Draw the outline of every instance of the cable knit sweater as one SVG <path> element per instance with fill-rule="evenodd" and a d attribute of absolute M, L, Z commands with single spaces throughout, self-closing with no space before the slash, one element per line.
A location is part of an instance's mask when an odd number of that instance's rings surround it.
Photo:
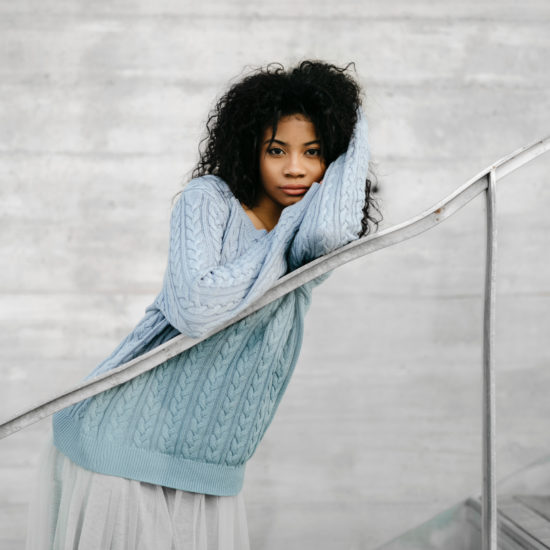
<path fill-rule="evenodd" d="M 328 273 L 298 288 L 135 379 L 55 413 L 53 421 L 55 447 L 76 463 L 90 470 L 194 492 L 218 495 L 236 495 L 242 488 L 246 461 L 251 457 L 272 420 L 296 364 L 302 341 L 304 316 L 310 304 L 312 289 L 328 277 Z M 322 184 L 314 183 L 300 201 L 284 209 L 277 225 L 270 231 L 256 228 L 224 181 L 215 175 L 193 179 L 182 192 L 171 213 L 169 255 L 162 289 L 137 326 L 87 378 L 98 375 L 140 355 L 181 333 L 199 338 L 235 316 L 261 296 L 284 274 L 357 238 L 361 225 L 365 181 L 368 165 L 367 126 L 361 110 L 348 150 L 328 166 Z"/>

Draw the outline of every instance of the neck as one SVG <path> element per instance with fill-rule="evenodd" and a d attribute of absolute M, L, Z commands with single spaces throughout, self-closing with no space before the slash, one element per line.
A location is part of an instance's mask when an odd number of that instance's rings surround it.
<path fill-rule="evenodd" d="M 283 209 L 283 207 L 275 202 L 266 195 L 262 194 L 256 206 L 250 209 L 262 223 L 268 231 L 271 231 L 277 224 Z"/>

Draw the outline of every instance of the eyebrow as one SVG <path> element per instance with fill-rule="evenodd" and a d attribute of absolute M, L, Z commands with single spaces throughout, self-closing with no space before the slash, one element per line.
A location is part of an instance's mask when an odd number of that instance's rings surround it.
<path fill-rule="evenodd" d="M 303 144 L 304 146 L 308 146 L 314 144 L 320 144 L 320 140 L 317 139 Z M 275 143 L 285 146 L 289 144 L 277 139 L 273 139 L 272 141 Z M 268 143 L 272 143 L 270 139 L 264 141 L 264 144 Z"/>

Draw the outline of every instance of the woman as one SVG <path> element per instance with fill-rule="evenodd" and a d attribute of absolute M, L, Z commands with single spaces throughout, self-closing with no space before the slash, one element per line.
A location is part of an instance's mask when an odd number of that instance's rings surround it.
<path fill-rule="evenodd" d="M 161 291 L 134 330 L 87 377 L 92 378 L 138 356 L 181 333 L 194 337 L 210 336 L 188 350 L 128 382 L 60 411 L 53 418 L 53 444 L 49 442 L 40 476 L 39 493 L 31 507 L 27 549 L 111 549 L 248 548 L 248 531 L 242 493 L 245 467 L 272 420 L 296 364 L 302 340 L 303 319 L 311 301 L 311 290 L 329 276 L 324 275 L 302 286 L 216 334 L 211 333 L 253 303 L 284 274 L 367 233 L 374 216 L 368 169 L 367 126 L 360 108 L 360 86 L 341 68 L 318 61 L 305 61 L 287 71 L 280 65 L 268 65 L 233 85 L 218 102 L 207 123 L 206 144 L 192 178 L 176 202 L 171 215 L 169 257 Z"/>

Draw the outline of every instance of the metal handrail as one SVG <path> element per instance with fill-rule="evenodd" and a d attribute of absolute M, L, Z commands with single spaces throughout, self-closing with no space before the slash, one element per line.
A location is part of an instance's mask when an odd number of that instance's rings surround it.
<path fill-rule="evenodd" d="M 483 521 L 482 538 L 484 550 L 496 550 L 496 513 L 494 433 L 495 427 L 495 404 L 493 351 L 494 329 L 496 229 L 495 218 L 495 198 L 496 182 L 537 157 L 550 150 L 550 135 L 504 157 L 482 171 L 441 201 L 422 213 L 404 222 L 377 233 L 356 240 L 291 272 L 278 280 L 274 286 L 248 308 L 218 328 L 200 338 L 195 339 L 184 335 L 180 335 L 134 359 L 96 377 L 82 383 L 14 416 L 0 424 L 0 440 L 64 408 L 133 379 L 224 329 L 315 278 L 351 261 L 406 240 L 434 227 L 455 213 L 483 191 L 487 191 L 487 249 L 485 279 L 485 302 L 483 336 L 483 475 L 483 492 L 482 499 Z"/>
<path fill-rule="evenodd" d="M 495 441 L 496 406 L 495 383 L 494 338 L 496 290 L 496 248 L 497 244 L 496 225 L 496 172 L 494 168 L 489 172 L 486 196 L 486 255 L 485 278 L 483 334 L 483 348 L 482 419 L 482 550 L 497 550 L 497 529 L 496 462 Z"/>

